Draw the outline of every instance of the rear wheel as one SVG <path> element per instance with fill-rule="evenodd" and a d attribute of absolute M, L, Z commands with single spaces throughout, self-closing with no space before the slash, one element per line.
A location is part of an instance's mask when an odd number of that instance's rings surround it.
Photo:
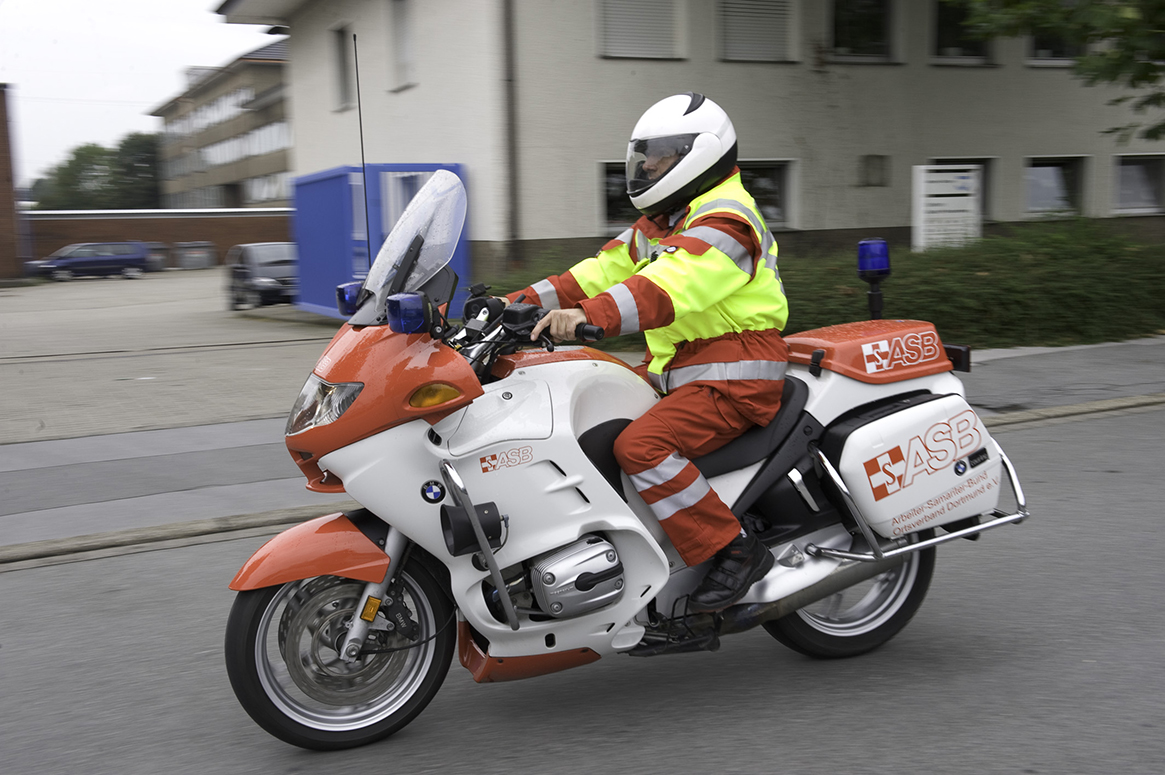
<path fill-rule="evenodd" d="M 812 657 L 826 659 L 856 656 L 880 647 L 903 629 L 920 607 L 927 593 L 935 566 L 936 550 L 932 548 L 908 554 L 900 566 L 804 607 L 778 620 L 767 622 L 763 625 L 770 634 L 785 646 Z"/>
<path fill-rule="evenodd" d="M 139 279 L 143 273 L 142 269 L 135 267 L 124 267 L 121 273 L 124 278 L 129 279 Z"/>
<path fill-rule="evenodd" d="M 355 747 L 386 738 L 410 722 L 434 697 L 447 673 L 455 646 L 454 606 L 436 581 L 418 562 L 410 562 L 397 576 L 386 597 L 398 599 L 417 629 L 411 641 L 390 628 L 379 614 L 360 657 L 350 663 L 341 658 L 339 650 L 360 600 L 365 583 L 327 576 L 238 594 L 226 629 L 226 667 L 234 693 L 251 718 L 272 735 L 294 745 L 317 751 Z"/>

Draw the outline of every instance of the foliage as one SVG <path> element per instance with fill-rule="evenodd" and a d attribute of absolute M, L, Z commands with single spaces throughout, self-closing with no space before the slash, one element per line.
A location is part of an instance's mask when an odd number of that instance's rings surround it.
<path fill-rule="evenodd" d="M 981 347 L 1052 346 L 1113 341 L 1160 333 L 1165 327 L 1165 248 L 1134 243 L 1100 221 L 1076 219 L 1013 226 L 1005 236 L 988 237 L 970 246 L 894 256 L 892 276 L 882 284 L 885 317 L 933 321 L 944 341 Z M 792 311 L 786 334 L 868 317 L 867 286 L 856 277 L 856 258 L 848 255 L 819 259 L 784 258 L 779 264 Z"/>
<path fill-rule="evenodd" d="M 1015 225 L 1005 235 L 988 237 L 968 247 L 936 249 L 920 254 L 894 254 L 892 276 L 883 283 L 884 317 L 928 320 L 935 324 L 944 342 L 980 347 L 1053 346 L 1121 340 L 1165 332 L 1165 247 L 1138 244 L 1116 232 L 1111 224 L 1086 218 Z M 792 309 L 785 334 L 868 318 L 867 285 L 856 277 L 856 253 L 807 258 L 782 251 L 778 266 Z M 497 294 L 518 290 L 546 276 L 566 270 L 573 262 L 557 254 L 531 257 L 521 272 L 488 280 Z M 642 335 L 605 340 L 600 345 L 609 350 L 643 350 Z"/>
<path fill-rule="evenodd" d="M 1057 36 L 1085 52 L 1076 58 L 1075 72 L 1089 85 L 1112 84 L 1139 91 L 1113 100 L 1114 104 L 1129 103 L 1136 114 L 1165 107 L 1165 88 L 1161 85 L 1165 72 L 1165 0 L 943 0 L 968 9 L 967 25 L 980 37 L 1008 37 L 1035 33 Z M 1140 136 L 1152 140 L 1165 137 L 1165 118 L 1134 123 L 1108 130 L 1126 141 L 1140 130 Z"/>
<path fill-rule="evenodd" d="M 158 134 L 133 133 L 124 137 L 116 148 L 107 148 L 98 144 L 86 144 L 73 149 L 69 158 L 51 170 L 47 177 L 34 182 L 31 194 L 38 203 L 36 209 L 51 210 L 125 209 L 148 209 L 160 207 L 160 191 L 157 172 L 158 160 Z"/>

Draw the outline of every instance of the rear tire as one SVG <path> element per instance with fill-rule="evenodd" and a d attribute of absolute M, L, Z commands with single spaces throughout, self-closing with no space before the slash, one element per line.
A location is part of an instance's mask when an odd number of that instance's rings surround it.
<path fill-rule="evenodd" d="M 420 630 L 414 646 L 390 653 L 367 653 L 350 665 L 339 658 L 336 642 L 341 642 L 364 588 L 364 582 L 326 576 L 238 594 L 226 628 L 226 669 L 236 697 L 252 719 L 270 734 L 290 744 L 313 750 L 335 750 L 360 746 L 386 738 L 409 723 L 432 700 L 446 676 L 456 644 L 453 604 L 434 577 L 414 559 L 397 575 L 389 594 L 399 594 Z M 394 648 L 411 645 L 404 637 L 388 634 L 377 644 L 371 635 L 364 648 Z"/>
<path fill-rule="evenodd" d="M 125 267 L 122 271 L 122 276 L 126 279 L 137 279 L 141 278 L 143 273 L 142 269 L 135 267 Z"/>
<path fill-rule="evenodd" d="M 807 656 L 823 659 L 846 658 L 866 653 L 883 645 L 903 629 L 919 609 L 927 593 L 936 562 L 936 549 L 932 547 L 908 555 L 900 566 L 796 611 L 780 619 L 764 623 L 764 628 L 780 643 Z"/>

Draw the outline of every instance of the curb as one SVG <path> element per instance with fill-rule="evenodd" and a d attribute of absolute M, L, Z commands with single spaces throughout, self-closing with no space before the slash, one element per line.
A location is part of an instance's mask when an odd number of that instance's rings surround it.
<path fill-rule="evenodd" d="M 57 539 L 52 539 L 0 547 L 0 566 L 18 562 L 180 539 L 296 523 L 334 512 L 360 508 L 357 502 L 349 500 L 321 506 L 308 506 L 149 527 Z"/>
<path fill-rule="evenodd" d="M 0 569 L 15 563 L 149 544 L 293 524 L 327 514 L 361 507 L 356 501 L 349 500 L 321 506 L 308 506 L 165 525 L 33 542 L 0 547 Z M 1052 420 L 1165 405 L 1165 393 L 1103 400 L 1065 406 L 1016 412 L 984 417 L 983 422 L 988 428 L 999 429 Z"/>
<path fill-rule="evenodd" d="M 1155 406 L 1165 404 L 1165 393 L 1101 400 L 1065 406 L 1015 412 L 985 417 L 983 421 L 988 428 L 998 428 L 1047 420 L 1095 414 Z"/>

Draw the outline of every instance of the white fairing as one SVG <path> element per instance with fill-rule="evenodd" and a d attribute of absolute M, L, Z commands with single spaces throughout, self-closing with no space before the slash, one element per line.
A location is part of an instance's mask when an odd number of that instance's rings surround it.
<path fill-rule="evenodd" d="M 640 378 L 621 365 L 598 361 L 571 361 L 524 368 L 508 378 L 486 386 L 486 395 L 431 428 L 442 440 L 434 445 L 426 422 L 414 420 L 324 456 L 320 463 L 340 476 L 349 495 L 385 518 L 449 566 L 452 590 L 462 615 L 491 642 L 490 656 L 516 656 L 589 647 L 601 655 L 630 648 L 642 638 L 643 628 L 631 620 L 668 581 L 668 560 L 658 541 L 583 453 L 576 438 L 604 420 L 638 417 L 657 400 L 655 392 Z M 437 466 L 442 459 L 451 460 L 475 503 L 494 502 L 509 521 L 507 538 L 495 555 L 502 568 L 559 548 L 588 533 L 602 532 L 615 547 L 625 570 L 625 594 L 612 606 L 571 619 L 536 622 L 521 614 L 518 632 L 494 618 L 486 606 L 481 585 L 490 575 L 473 567 L 470 555 L 450 557 L 440 530 L 440 504 L 430 504 L 421 497 L 423 483 L 442 480 Z"/>
<path fill-rule="evenodd" d="M 602 655 L 630 649 L 643 637 L 646 605 L 656 598 L 657 610 L 666 615 L 701 580 L 702 566 L 686 567 L 648 507 L 623 475 L 624 501 L 584 453 L 577 438 L 607 420 L 637 418 L 657 401 L 656 393 L 627 367 L 601 360 L 575 360 L 523 367 L 507 378 L 486 386 L 483 396 L 432 426 L 421 419 L 401 425 L 323 456 L 320 466 L 339 475 L 350 495 L 449 566 L 452 591 L 462 616 L 489 641 L 491 657 L 519 656 L 589 648 Z M 892 537 L 993 508 L 1001 466 L 995 445 L 963 399 L 963 385 L 950 373 L 884 385 L 867 384 L 825 371 L 815 378 L 800 366 L 789 371 L 810 388 L 806 410 L 824 426 L 854 407 L 915 390 L 946 396 L 858 429 L 845 446 L 840 471 L 863 513 L 881 535 Z M 491 614 L 482 591 L 490 572 L 476 569 L 470 555 L 451 557 L 441 532 L 441 503 L 430 503 L 421 495 L 427 484 L 441 482 L 440 461 L 451 461 L 474 503 L 493 502 L 509 520 L 496 556 L 501 569 L 554 552 L 588 534 L 600 534 L 617 550 L 626 585 L 614 604 L 570 618 L 536 621 L 520 611 L 517 632 Z M 837 568 L 837 560 L 804 557 L 806 541 L 829 548 L 847 549 L 852 537 L 839 525 L 772 549 L 778 560 L 772 572 L 754 586 L 742 603 L 769 602 L 810 586 Z M 919 454 L 908 480 L 897 476 L 899 491 L 875 497 L 872 487 L 886 483 L 866 471 L 866 461 L 877 461 L 893 447 Z M 733 505 L 763 465 L 763 461 L 709 480 L 723 501 Z M 955 475 L 958 462 L 966 461 L 966 474 Z"/>

